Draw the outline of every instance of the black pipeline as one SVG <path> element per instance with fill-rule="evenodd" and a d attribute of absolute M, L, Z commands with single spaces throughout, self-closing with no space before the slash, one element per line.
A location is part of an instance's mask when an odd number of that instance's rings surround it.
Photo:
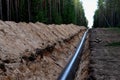
<path fill-rule="evenodd" d="M 57 80 L 74 80 L 76 73 L 76 72 L 78 68 L 79 63 L 81 59 L 82 53 L 86 39 L 89 29 L 84 33 L 84 34 L 81 41 L 80 42 L 77 48 L 75 53 L 72 57 L 69 62 L 63 70 L 61 74 L 60 75 Z"/>

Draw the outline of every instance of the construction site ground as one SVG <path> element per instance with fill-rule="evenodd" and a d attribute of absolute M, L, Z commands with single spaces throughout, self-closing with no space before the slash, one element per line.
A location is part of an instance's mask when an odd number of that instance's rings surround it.
<path fill-rule="evenodd" d="M 82 26 L 79 26 L 71 24 L 65 25 L 66 24 L 56 25 L 55 24 L 47 25 L 39 22 L 33 23 L 29 23 L 21 22 L 17 23 L 10 21 L 0 21 L 0 80 L 56 80 L 69 61 L 72 56 L 77 48 L 78 44 L 81 40 L 83 35 L 86 30 L 86 28 Z M 75 80 L 119 80 L 120 78 L 120 68 L 119 70 L 120 64 L 120 29 L 118 28 L 97 28 L 95 29 L 91 29 L 88 34 L 85 42 L 83 51 L 77 73 L 75 77 Z"/>
<path fill-rule="evenodd" d="M 118 28 L 95 28 L 97 29 L 93 29 L 91 30 L 90 45 L 91 52 L 90 55 L 90 63 L 89 67 L 90 71 L 90 76 L 88 80 L 119 80 L 120 78 L 120 67 L 119 69 L 120 65 L 120 29 Z"/>
<path fill-rule="evenodd" d="M 71 24 L 67 25 L 64 24 L 60 25 L 53 25 L 55 24 L 48 25 L 41 23 L 38 22 L 34 23 L 27 23 L 21 22 L 17 23 L 10 21 L 0 21 L 0 80 L 56 80 L 65 66 L 66 65 L 76 49 L 77 46 L 81 39 L 84 32 L 85 32 L 86 28 L 81 26 L 82 27 L 75 25 Z"/>

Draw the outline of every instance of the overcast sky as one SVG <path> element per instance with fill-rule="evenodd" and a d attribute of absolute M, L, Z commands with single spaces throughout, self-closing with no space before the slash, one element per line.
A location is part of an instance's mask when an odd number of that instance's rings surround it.
<path fill-rule="evenodd" d="M 88 24 L 88 25 L 90 28 L 93 24 L 93 19 L 94 13 L 97 8 L 97 1 L 99 0 L 80 0 L 83 2 L 83 6 L 85 11 L 85 14 L 89 23 Z"/>

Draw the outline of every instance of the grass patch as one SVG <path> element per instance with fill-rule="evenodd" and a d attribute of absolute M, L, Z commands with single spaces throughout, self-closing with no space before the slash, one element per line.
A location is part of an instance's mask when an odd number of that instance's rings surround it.
<path fill-rule="evenodd" d="M 114 43 L 110 43 L 105 46 L 112 46 L 116 47 L 120 46 L 120 42 L 112 42 Z"/>

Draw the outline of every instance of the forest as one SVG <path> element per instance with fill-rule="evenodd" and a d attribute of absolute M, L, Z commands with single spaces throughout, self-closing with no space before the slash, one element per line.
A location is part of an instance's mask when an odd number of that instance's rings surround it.
<path fill-rule="evenodd" d="M 0 0 L 0 19 L 6 21 L 24 22 L 38 22 L 36 21 L 42 22 L 48 24 L 68 24 L 72 23 L 77 25 L 86 26 L 87 26 L 88 23 L 84 13 L 84 8 L 83 10 L 82 2 L 79 0 Z"/>
<path fill-rule="evenodd" d="M 94 22 L 93 27 L 108 27 L 106 28 L 111 27 L 120 27 L 120 0 L 98 0 L 98 8 L 95 12 L 94 18 Z"/>

